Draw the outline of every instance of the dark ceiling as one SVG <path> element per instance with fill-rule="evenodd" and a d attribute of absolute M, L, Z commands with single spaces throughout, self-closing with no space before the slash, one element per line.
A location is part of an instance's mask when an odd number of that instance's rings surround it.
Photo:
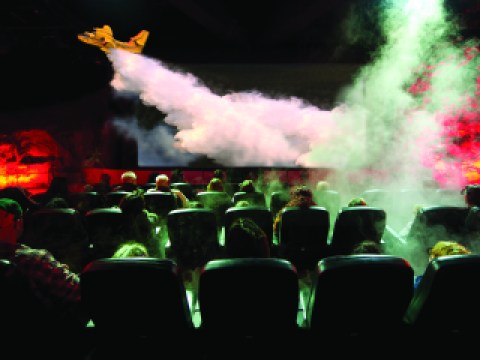
<path fill-rule="evenodd" d="M 150 36 L 144 49 L 144 54 L 174 63 L 366 63 L 382 40 L 377 18 L 379 0 L 247 0 L 241 1 L 213 0 L 16 0 L 4 4 L 0 19 L 4 29 L 0 34 L 0 48 L 1 64 L 4 70 L 4 79 L 16 98 L 26 92 L 39 94 L 44 85 L 57 86 L 60 90 L 75 82 L 78 91 L 83 91 L 87 83 L 90 88 L 104 84 L 110 77 L 110 64 L 102 52 L 78 41 L 76 34 L 108 23 L 112 28 L 116 39 L 126 41 L 142 29 L 150 30 Z M 467 37 L 478 36 L 480 32 L 480 4 L 478 0 L 452 0 L 447 3 L 454 14 L 460 18 L 461 32 Z M 345 33 L 346 19 L 354 19 L 358 27 L 355 32 L 355 41 Z"/>

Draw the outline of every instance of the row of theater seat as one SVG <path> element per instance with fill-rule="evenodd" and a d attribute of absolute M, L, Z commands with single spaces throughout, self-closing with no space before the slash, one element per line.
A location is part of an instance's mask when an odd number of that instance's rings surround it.
<path fill-rule="evenodd" d="M 149 341 L 160 348 L 167 346 L 164 353 L 173 346 L 169 341 L 181 342 L 173 353 L 178 355 L 187 349 L 193 355 L 203 355 L 204 347 L 197 348 L 199 339 L 209 341 L 208 352 L 219 350 L 226 340 L 239 347 L 245 341 L 255 341 L 271 355 L 274 348 L 281 349 L 291 346 L 301 351 L 297 346 L 321 342 L 324 348 L 333 346 L 330 341 L 342 346 L 347 339 L 359 339 L 358 345 L 376 343 L 394 341 L 396 345 L 411 349 L 411 342 L 420 341 L 428 348 L 430 339 L 456 341 L 474 338 L 479 335 L 478 324 L 480 317 L 475 308 L 479 302 L 478 281 L 480 277 L 480 255 L 462 255 L 437 258 L 430 263 L 417 290 L 413 291 L 413 271 L 408 262 L 399 257 L 386 255 L 347 255 L 324 258 L 317 265 L 317 275 L 312 285 L 312 295 L 307 306 L 307 321 L 303 327 L 297 324 L 297 313 L 299 305 L 299 280 L 295 267 L 287 260 L 262 258 L 212 260 L 205 265 L 199 279 L 199 308 L 202 320 L 198 327 L 194 326 L 184 284 L 177 264 L 173 260 L 148 258 L 98 259 L 90 263 L 80 274 L 83 308 L 94 324 L 81 334 L 69 334 L 79 347 L 78 342 L 88 340 L 87 346 L 94 356 L 87 358 L 125 358 L 114 355 L 142 353 L 138 341 Z M 14 321 L 10 330 L 31 327 L 39 331 L 49 323 L 31 325 L 34 317 L 23 316 L 27 308 L 12 288 L 7 279 L 12 279 L 11 263 L 3 259 L 0 263 L 0 286 L 2 290 L 2 304 L 8 302 L 9 308 L 2 319 Z M 15 323 L 16 318 L 23 319 L 21 323 Z"/>
<path fill-rule="evenodd" d="M 315 206 L 307 209 L 293 208 L 284 209 L 278 237 L 273 236 L 273 215 L 267 207 L 255 206 L 226 208 L 220 220 L 217 213 L 207 208 L 176 209 L 156 212 L 167 218 L 168 236 L 174 253 L 182 254 L 185 247 L 203 249 L 197 253 L 197 258 L 193 261 L 179 256 L 175 258 L 181 266 L 196 267 L 215 257 L 220 242 L 228 243 L 228 233 L 223 240 L 215 229 L 226 228 L 238 217 L 248 217 L 254 220 L 266 233 L 272 249 L 281 250 L 281 255 L 293 262 L 300 273 L 305 269 L 313 269 L 317 261 L 324 257 L 332 255 L 350 254 L 354 246 L 364 240 L 372 240 L 378 243 L 387 242 L 390 249 L 409 248 L 419 253 L 415 256 L 423 262 L 419 267 L 423 268 L 428 260 L 427 251 L 436 241 L 448 239 L 459 241 L 476 252 L 479 247 L 477 234 L 480 227 L 480 216 L 471 217 L 469 225 L 466 219 L 471 211 L 467 207 L 451 206 L 431 206 L 422 208 L 416 215 L 409 234 L 405 239 L 400 239 L 386 226 L 387 212 L 381 208 L 366 206 L 341 209 L 335 217 L 335 222 L 331 223 L 332 216 L 326 208 Z M 89 253 L 82 264 L 91 259 L 111 256 L 119 243 L 126 240 L 122 238 L 125 221 L 118 207 L 93 209 L 80 217 L 71 209 L 43 209 L 29 215 L 26 222 L 25 242 L 34 247 L 48 248 L 61 260 L 71 264 L 71 260 L 63 255 L 71 247 L 70 254 Z M 158 203 L 162 203 L 163 195 L 168 195 L 173 202 L 172 194 L 154 193 Z M 82 270 L 80 266 L 73 269 L 77 271 Z"/>
<path fill-rule="evenodd" d="M 284 209 L 280 226 L 278 239 L 273 236 L 273 218 L 268 208 L 259 206 L 231 207 L 225 211 L 222 227 L 228 228 L 237 217 L 245 217 L 253 219 L 264 231 L 269 241 L 272 254 L 277 254 L 293 262 L 299 271 L 312 270 L 320 259 L 330 255 L 349 254 L 355 244 L 367 239 L 380 243 L 385 228 L 386 214 L 382 209 L 370 207 L 346 208 L 340 213 L 331 232 L 330 217 L 328 211 L 322 207 L 299 208 L 295 207 Z M 127 240 L 124 235 L 125 229 L 125 220 L 121 209 L 117 207 L 94 209 L 82 215 L 72 209 L 42 209 L 30 214 L 26 220 L 24 235 L 22 241 L 36 248 L 47 248 L 60 260 L 69 264 L 76 263 L 70 256 L 78 257 L 85 254 L 81 264 L 85 264 L 87 260 L 112 256 L 118 244 Z M 212 210 L 204 208 L 187 208 L 168 211 L 166 219 L 167 234 L 174 259 L 183 267 L 194 268 L 202 265 L 207 261 L 220 256 L 221 247 L 228 243 L 228 231 L 222 240 L 219 231 L 218 219 Z M 83 266 L 77 265 L 72 269 L 79 272 Z"/>
<path fill-rule="evenodd" d="M 282 339 L 292 339 L 297 336 L 313 336 L 319 339 L 355 337 L 370 341 L 394 339 L 414 339 L 425 336 L 468 336 L 479 333 L 476 306 L 480 300 L 477 286 L 480 275 L 480 256 L 476 255 L 445 257 L 434 260 L 428 267 L 420 286 L 414 294 L 413 287 L 413 271 L 408 262 L 399 257 L 386 255 L 348 255 L 328 257 L 318 263 L 318 274 L 312 286 L 312 294 L 307 309 L 307 323 L 302 328 L 297 325 L 297 314 L 299 303 L 298 277 L 294 266 L 289 261 L 278 259 L 227 259 L 210 261 L 205 266 L 199 278 L 199 306 L 202 321 L 197 329 L 193 324 L 184 286 L 176 264 L 170 260 L 148 259 L 100 259 L 89 264 L 81 274 L 82 300 L 93 320 L 98 338 L 116 338 L 126 334 L 143 337 L 172 336 L 189 336 L 196 332 L 223 339 L 244 337 Z M 123 315 L 131 309 L 143 309 L 142 313 L 133 312 Z"/>

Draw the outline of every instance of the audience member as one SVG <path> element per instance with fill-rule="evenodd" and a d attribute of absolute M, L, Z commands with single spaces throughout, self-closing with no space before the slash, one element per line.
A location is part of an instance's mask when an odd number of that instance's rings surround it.
<path fill-rule="evenodd" d="M 207 185 L 206 191 L 216 191 L 223 192 L 224 190 L 224 185 L 222 180 L 218 178 L 215 177 L 211 179 Z"/>
<path fill-rule="evenodd" d="M 189 206 L 189 201 L 185 194 L 181 191 L 177 189 L 172 189 L 170 186 L 170 181 L 169 177 L 165 174 L 161 174 L 156 177 L 155 182 L 156 186 L 152 189 L 149 189 L 146 191 L 151 192 L 156 191 L 173 193 L 178 200 L 179 198 L 181 205 L 181 207 L 186 208 L 190 207 Z"/>
<path fill-rule="evenodd" d="M 254 221 L 249 218 L 237 218 L 232 223 L 228 230 L 228 241 L 226 245 L 226 256 L 232 258 L 245 258 L 270 257 L 270 251 L 269 242 L 266 234 Z"/>
<path fill-rule="evenodd" d="M 315 206 L 316 202 L 313 199 L 313 194 L 311 190 L 305 185 L 301 185 L 296 187 L 292 190 L 290 195 L 290 199 L 285 205 L 275 216 L 273 224 L 273 231 L 278 240 L 279 230 L 279 225 L 281 221 L 281 214 L 283 209 L 287 207 L 306 207 Z"/>
<path fill-rule="evenodd" d="M 235 207 L 246 207 L 250 206 L 250 202 L 247 200 L 239 200 L 235 205 Z"/>
<path fill-rule="evenodd" d="M 171 183 L 181 183 L 185 182 L 184 174 L 182 169 L 176 169 L 172 171 L 171 177 L 170 179 Z"/>
<path fill-rule="evenodd" d="M 73 330 L 81 330 L 86 324 L 88 319 L 85 319 L 80 309 L 80 284 L 78 275 L 70 271 L 68 266 L 55 259 L 51 253 L 44 249 L 34 249 L 18 242 L 22 234 L 24 225 L 22 208 L 17 201 L 7 198 L 0 198 L 0 257 L 13 262 L 22 274 L 29 279 L 29 283 L 39 302 L 44 305 L 46 312 L 51 315 L 51 325 L 59 322 Z M 69 331 L 64 327 L 59 327 L 60 332 Z M 51 333 L 52 338 L 56 336 Z"/>
<path fill-rule="evenodd" d="M 30 212 L 32 212 L 40 208 L 40 204 L 32 198 L 32 196 L 28 190 L 23 187 L 19 186 L 11 186 L 0 189 L 0 198 L 8 198 L 14 200 L 19 203 L 22 209 L 24 216 Z"/>
<path fill-rule="evenodd" d="M 219 169 L 215 169 L 213 173 L 213 175 L 212 179 L 218 179 L 222 181 L 222 184 L 225 180 L 225 175 L 223 171 L 224 170 Z"/>
<path fill-rule="evenodd" d="M 476 184 L 474 185 L 467 185 L 460 193 L 464 195 L 464 200 L 466 205 L 469 209 L 465 222 L 468 234 L 467 235 L 468 239 L 467 240 L 471 245 L 476 252 L 480 245 L 478 241 L 480 237 L 480 184 Z"/>
<path fill-rule="evenodd" d="M 126 171 L 124 172 L 123 172 L 120 179 L 121 183 L 113 188 L 113 191 L 126 191 L 130 192 L 135 190 L 138 188 L 137 179 L 136 173 L 133 171 Z"/>
<path fill-rule="evenodd" d="M 480 207 L 480 184 L 469 184 L 471 185 L 467 185 L 462 189 L 461 194 L 464 195 L 465 204 L 469 207 Z"/>
<path fill-rule="evenodd" d="M 161 258 L 165 258 L 165 245 L 161 238 L 157 236 L 156 229 L 159 224 L 159 218 L 155 213 L 149 212 L 146 208 L 145 200 L 143 194 L 143 190 L 138 189 L 126 195 L 120 202 L 120 208 L 126 219 L 125 230 L 125 238 L 130 240 L 139 242 L 145 245 L 148 251 L 151 256 Z"/>
<path fill-rule="evenodd" d="M 36 201 L 40 204 L 41 207 L 44 207 L 52 198 L 56 197 L 60 197 L 65 199 L 69 199 L 70 193 L 68 187 L 68 181 L 66 177 L 62 176 L 54 176 L 47 190 L 43 193 L 36 194 L 34 197 Z"/>
<path fill-rule="evenodd" d="M 330 189 L 330 185 L 328 181 L 322 180 L 321 180 L 316 183 L 316 191 L 319 192 L 326 191 Z"/>
<path fill-rule="evenodd" d="M 443 256 L 459 255 L 463 255 L 470 254 L 472 251 L 465 246 L 455 241 L 441 240 L 436 243 L 429 251 L 429 262 L 436 258 Z M 416 289 L 421 280 L 424 275 L 417 275 L 415 278 L 414 286 Z"/>
<path fill-rule="evenodd" d="M 245 179 L 240 185 L 240 187 L 239 191 L 250 193 L 252 193 L 256 191 L 256 189 L 253 180 L 249 179 Z"/>
<path fill-rule="evenodd" d="M 361 197 L 356 197 L 352 199 L 351 199 L 348 204 L 347 206 L 349 207 L 364 206 L 368 206 L 366 200 Z"/>
<path fill-rule="evenodd" d="M 111 258 L 116 258 L 137 257 L 149 257 L 148 251 L 144 244 L 134 241 L 130 241 L 120 245 Z"/>
<path fill-rule="evenodd" d="M 70 206 L 69 204 L 64 198 L 60 197 L 53 197 L 46 203 L 44 207 L 47 208 L 58 208 L 56 209 L 65 208 L 70 208 Z"/>
<path fill-rule="evenodd" d="M 94 184 L 93 186 L 93 190 L 91 191 L 94 191 L 102 195 L 112 191 L 111 180 L 111 176 L 107 173 L 102 173 L 100 176 L 100 180 L 99 182 Z"/>
<path fill-rule="evenodd" d="M 364 240 L 356 245 L 353 249 L 352 254 L 382 254 L 383 250 L 380 244 L 372 240 Z"/>

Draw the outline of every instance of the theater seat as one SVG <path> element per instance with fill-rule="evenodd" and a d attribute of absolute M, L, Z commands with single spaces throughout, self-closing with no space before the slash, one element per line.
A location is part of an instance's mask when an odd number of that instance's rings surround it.
<path fill-rule="evenodd" d="M 307 270 L 315 270 L 318 261 L 323 258 L 329 255 L 329 250 L 327 241 L 330 225 L 329 215 L 327 210 L 322 207 L 312 206 L 308 208 L 294 207 L 283 208 L 282 212 L 279 230 L 279 255 L 284 258 L 292 262 L 295 266 L 300 276 Z"/>
<path fill-rule="evenodd" d="M 416 214 L 413 222 L 407 237 L 407 242 L 422 245 L 424 250 L 428 250 L 438 241 L 447 239 L 461 242 L 462 244 L 466 233 L 466 220 L 470 210 L 464 206 L 445 206 L 435 205 L 421 208 Z"/>
<path fill-rule="evenodd" d="M 397 256 L 373 255 L 351 255 L 333 256 L 320 260 L 317 267 L 318 275 L 307 309 L 307 325 L 313 333 L 349 336 L 365 336 L 370 340 L 385 334 L 392 337 L 404 330 L 403 315 L 412 297 L 414 275 L 413 270 L 407 261 Z"/>
<path fill-rule="evenodd" d="M 250 218 L 264 231 L 268 239 L 270 247 L 271 249 L 273 246 L 273 221 L 270 210 L 266 207 L 260 206 L 247 206 L 245 207 L 232 207 L 228 209 L 225 213 L 225 245 L 226 247 L 229 240 L 228 234 L 228 230 L 235 219 L 242 217 Z"/>
<path fill-rule="evenodd" d="M 144 193 L 145 205 L 147 210 L 151 212 L 156 213 L 161 219 L 165 219 L 169 212 L 181 206 L 181 201 L 179 198 L 178 203 L 176 196 L 170 192 L 153 191 Z"/>
<path fill-rule="evenodd" d="M 119 206 L 121 201 L 129 192 L 127 191 L 113 191 L 106 193 L 104 197 L 104 203 L 106 207 L 110 207 Z"/>
<path fill-rule="evenodd" d="M 272 215 L 273 220 L 274 219 L 279 211 L 287 204 L 290 198 L 290 194 L 287 190 L 283 190 L 281 191 L 275 191 L 271 193 L 270 200 L 269 208 Z"/>
<path fill-rule="evenodd" d="M 34 248 L 41 248 L 46 249 L 51 252 L 56 259 L 68 265 L 71 270 L 79 273 L 89 260 L 88 256 L 89 246 L 88 234 L 81 214 L 73 208 L 43 208 L 27 214 L 25 218 L 24 232 L 22 236 L 22 242 Z"/>
<path fill-rule="evenodd" d="M 381 244 L 386 225 L 386 213 L 383 208 L 366 206 L 359 206 L 357 207 L 346 207 L 341 209 L 337 215 L 330 241 L 330 251 L 331 255 L 348 255 L 352 253 L 355 246 L 359 243 L 365 240 L 371 240 Z"/>
<path fill-rule="evenodd" d="M 28 359 L 37 358 L 83 360 L 89 351 L 90 344 L 85 329 L 86 324 L 75 317 L 71 317 L 61 306 L 46 302 L 41 300 L 36 291 L 32 290 L 31 281 L 17 266 L 14 260 L 0 259 L 0 314 L 2 329 L 2 358 Z M 69 344 L 75 338 L 75 343 L 66 348 L 64 344 Z"/>
<path fill-rule="evenodd" d="M 200 276 L 199 285 L 199 303 L 201 314 L 201 330 L 209 334 L 232 336 L 256 336 L 285 334 L 297 330 L 297 314 L 299 303 L 299 293 L 297 273 L 293 265 L 285 260 L 273 258 L 244 258 L 242 259 L 228 259 L 214 260 L 207 263 Z"/>
<path fill-rule="evenodd" d="M 217 227 L 219 231 L 224 225 L 225 212 L 231 205 L 231 197 L 226 192 L 222 191 L 201 191 L 196 194 L 196 200 L 201 203 L 204 208 L 212 210 L 215 214 L 217 221 Z"/>
<path fill-rule="evenodd" d="M 125 229 L 126 221 L 121 209 L 117 207 L 112 207 L 108 208 L 101 208 L 92 210 L 86 213 L 84 217 L 90 246 L 89 251 L 89 259 L 93 260 L 101 258 L 111 257 L 121 243 L 125 242 L 127 239 L 125 235 L 126 233 Z"/>
<path fill-rule="evenodd" d="M 202 208 L 186 208 L 171 211 L 167 217 L 167 227 L 170 246 L 167 250 L 167 256 L 175 260 L 178 265 L 184 270 L 191 270 L 203 266 L 210 260 L 220 257 L 222 253 L 222 248 L 219 242 L 215 213 L 211 210 Z"/>
<path fill-rule="evenodd" d="M 86 313 L 94 321 L 87 360 L 113 359 L 151 359 L 160 351 L 162 355 L 183 358 L 191 357 L 197 348 L 194 344 L 195 334 L 185 289 L 177 267 L 174 261 L 168 259 L 146 258 L 96 259 L 88 265 L 80 275 L 82 288 L 82 303 Z M 190 346 L 173 346 L 173 342 L 178 343 L 179 339 Z"/>
<path fill-rule="evenodd" d="M 265 193 L 259 191 L 251 192 L 238 191 L 233 194 L 232 201 L 232 205 L 236 205 L 237 202 L 241 200 L 245 200 L 249 202 L 249 204 L 259 206 L 267 206 L 266 203 Z"/>
<path fill-rule="evenodd" d="M 441 335 L 470 335 L 479 334 L 480 314 L 477 310 L 480 302 L 480 294 L 478 287 L 480 276 L 480 255 L 474 254 L 470 255 L 461 255 L 445 256 L 434 259 L 429 263 L 409 305 L 405 313 L 405 321 L 412 326 L 417 334 L 428 336 L 436 334 Z"/>
<path fill-rule="evenodd" d="M 145 258 L 107 258 L 95 260 L 86 266 L 80 275 L 81 279 L 82 303 L 87 313 L 94 323 L 96 331 L 102 336 L 120 338 L 136 337 L 188 333 L 193 326 L 185 289 L 176 264 L 173 260 L 167 259 Z"/>

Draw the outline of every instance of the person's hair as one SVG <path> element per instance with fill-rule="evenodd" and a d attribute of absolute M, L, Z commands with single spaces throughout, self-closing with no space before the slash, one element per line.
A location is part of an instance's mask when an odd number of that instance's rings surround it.
<path fill-rule="evenodd" d="M 255 192 L 255 190 L 256 190 L 254 185 L 253 180 L 249 179 L 245 179 L 240 185 L 240 191 L 247 192 Z"/>
<path fill-rule="evenodd" d="M 480 184 L 469 184 L 464 187 L 461 192 L 462 195 L 465 195 L 465 201 L 468 206 L 475 206 L 480 207 Z"/>
<path fill-rule="evenodd" d="M 207 191 L 224 191 L 224 187 L 223 182 L 220 178 L 213 177 L 209 182 L 207 186 Z"/>
<path fill-rule="evenodd" d="M 47 208 L 58 208 L 56 209 L 65 208 L 69 208 L 70 206 L 66 199 L 62 197 L 53 197 L 46 203 L 44 207 Z"/>
<path fill-rule="evenodd" d="M 469 254 L 472 252 L 468 248 L 461 244 L 455 241 L 441 240 L 436 242 L 434 246 L 429 250 L 429 254 L 432 259 L 437 257 L 451 255 L 456 255 Z"/>
<path fill-rule="evenodd" d="M 0 209 L 6 212 L 14 215 L 15 219 L 21 219 L 23 215 L 23 211 L 19 203 L 16 201 L 12 199 L 8 198 L 0 198 Z"/>
<path fill-rule="evenodd" d="M 242 217 L 234 220 L 228 230 L 228 241 L 226 245 L 226 252 L 228 257 L 242 258 L 249 257 L 270 257 L 270 249 L 267 235 L 265 233 L 251 218 L 242 218 Z"/>
<path fill-rule="evenodd" d="M 325 191 L 329 189 L 330 187 L 329 181 L 321 180 L 317 182 L 316 187 L 316 191 Z"/>
<path fill-rule="evenodd" d="M 132 184 L 136 183 L 137 179 L 135 172 L 131 171 L 127 171 L 121 174 L 121 181 L 124 183 L 132 183 Z"/>
<path fill-rule="evenodd" d="M 356 197 L 356 198 L 351 199 L 348 204 L 348 207 L 362 206 L 366 206 L 368 205 L 365 199 L 364 199 L 360 197 Z"/>
<path fill-rule="evenodd" d="M 290 193 L 290 200 L 287 202 L 286 207 L 305 206 L 312 206 L 316 204 L 313 199 L 313 194 L 311 190 L 307 186 L 301 185 L 303 186 L 298 186 L 292 189 Z"/>
<path fill-rule="evenodd" d="M 168 188 L 169 186 L 169 181 L 170 183 L 169 177 L 165 174 L 159 174 L 155 179 L 156 187 L 159 188 Z"/>
<path fill-rule="evenodd" d="M 112 258 L 116 258 L 137 257 L 147 257 L 149 256 L 147 248 L 141 243 L 135 241 L 131 241 L 119 245 L 119 246 L 115 252 L 112 256 Z"/>
<path fill-rule="evenodd" d="M 352 252 L 354 254 L 382 254 L 383 252 L 380 244 L 372 240 L 363 240 L 355 246 Z"/>
<path fill-rule="evenodd" d="M 234 206 L 237 207 L 246 207 L 250 206 L 250 202 L 247 200 L 239 200 L 239 202 L 238 200 Z"/>

